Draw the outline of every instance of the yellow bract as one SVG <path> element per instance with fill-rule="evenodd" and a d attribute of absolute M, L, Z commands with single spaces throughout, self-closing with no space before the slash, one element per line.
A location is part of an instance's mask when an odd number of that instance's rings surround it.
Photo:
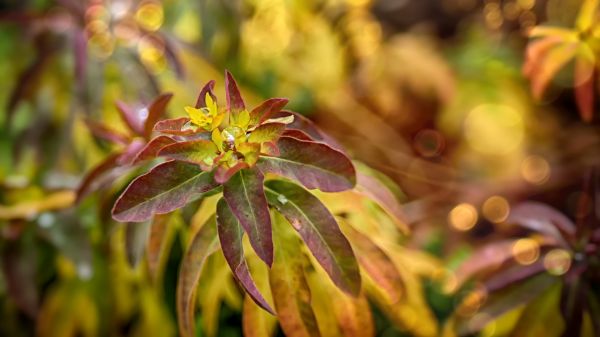
<path fill-rule="evenodd" d="M 216 129 L 222 122 L 224 117 L 224 113 L 219 113 L 218 108 L 216 104 L 212 98 L 209 93 L 206 93 L 205 99 L 205 103 L 206 107 L 200 108 L 195 108 L 187 105 L 184 109 L 188 114 L 190 118 L 192 123 L 208 131 Z"/>

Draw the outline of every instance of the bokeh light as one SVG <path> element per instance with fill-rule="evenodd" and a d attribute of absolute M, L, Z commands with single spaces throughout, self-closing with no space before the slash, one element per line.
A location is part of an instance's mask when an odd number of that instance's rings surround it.
<path fill-rule="evenodd" d="M 163 9 L 161 3 L 152 1 L 148 1 L 142 3 L 138 8 L 135 14 L 135 18 L 139 25 L 145 29 L 149 31 L 156 31 L 162 26 L 163 22 Z"/>
<path fill-rule="evenodd" d="M 537 261 L 540 255 L 540 246 L 536 240 L 529 238 L 518 239 L 513 245 L 512 248 L 512 254 L 514 258 L 519 264 L 524 265 L 528 265 L 532 264 Z"/>
<path fill-rule="evenodd" d="M 467 231 L 473 228 L 477 222 L 478 218 L 478 213 L 475 207 L 468 203 L 461 203 L 453 208 L 450 212 L 448 216 L 448 221 L 451 226 L 456 229 L 460 231 Z"/>
<path fill-rule="evenodd" d="M 500 196 L 492 196 L 485 201 L 482 207 L 482 212 L 485 218 L 491 222 L 496 223 L 500 223 L 505 221 L 508 216 L 510 211 L 510 207 L 508 201 L 504 198 Z"/>
<path fill-rule="evenodd" d="M 524 159 L 521 165 L 521 174 L 526 181 L 532 184 L 540 185 L 545 183 L 549 179 L 550 175 L 550 166 L 547 160 L 540 156 L 535 155 L 531 155 Z"/>
<path fill-rule="evenodd" d="M 546 253 L 544 257 L 543 264 L 548 273 L 555 275 L 562 275 L 566 273 L 570 269 L 572 261 L 571 254 L 567 251 L 563 249 L 557 248 L 558 249 L 553 249 Z"/>
<path fill-rule="evenodd" d="M 523 120 L 520 114 L 513 108 L 507 105 L 493 104 L 484 104 L 476 107 L 469 113 L 464 123 L 464 131 L 469 145 L 475 150 L 485 154 L 498 155 L 504 155 L 510 153 L 516 149 L 522 144 L 525 133 L 525 129 Z"/>

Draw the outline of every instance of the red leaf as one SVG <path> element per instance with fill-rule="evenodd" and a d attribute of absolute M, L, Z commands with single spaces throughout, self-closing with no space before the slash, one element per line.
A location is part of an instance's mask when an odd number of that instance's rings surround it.
<path fill-rule="evenodd" d="M 166 134 L 175 135 L 189 135 L 195 132 L 191 129 L 182 129 L 186 124 L 190 122 L 190 119 L 186 117 L 181 117 L 181 118 L 162 120 L 158 122 L 154 125 L 154 131 Z"/>
<path fill-rule="evenodd" d="M 112 215 L 115 220 L 123 222 L 140 222 L 150 219 L 153 214 L 165 214 L 183 206 L 191 199 L 218 186 L 214 181 L 211 173 L 202 171 L 198 165 L 180 161 L 169 161 L 158 165 L 145 174 L 140 176 L 133 181 L 129 185 L 117 200 L 112 211 Z"/>
<path fill-rule="evenodd" d="M 312 194 L 295 184 L 279 180 L 273 180 L 266 183 L 267 198 L 270 205 L 274 207 L 287 218 L 294 228 L 300 235 L 316 259 L 337 286 L 342 290 L 354 296 L 360 293 L 361 282 L 358 264 L 348 241 L 342 233 L 334 218 L 324 205 Z"/>
<path fill-rule="evenodd" d="M 115 130 L 114 130 L 103 124 L 92 121 L 93 120 L 86 119 L 85 122 L 86 125 L 92 134 L 96 137 L 106 140 L 110 142 L 124 145 L 129 143 L 132 139 L 127 135 L 123 134 Z"/>
<path fill-rule="evenodd" d="M 182 260 L 178 279 L 177 290 L 177 309 L 179 326 L 182 337 L 190 337 L 195 336 L 194 317 L 195 300 L 197 287 L 203 267 L 208 257 L 217 250 L 218 244 L 214 217 L 206 223 L 203 226 L 194 237 Z"/>
<path fill-rule="evenodd" d="M 176 141 L 171 138 L 167 136 L 163 135 L 156 137 L 148 142 L 145 146 L 137 155 L 133 161 L 133 165 L 143 161 L 152 159 L 158 156 L 158 152 L 163 148 L 168 145 L 175 143 Z"/>
<path fill-rule="evenodd" d="M 217 98 L 213 93 L 215 82 L 214 80 L 211 80 L 202 88 L 197 99 L 197 101 L 195 107 L 196 109 L 206 107 L 205 100 L 206 93 L 210 93 L 209 94 L 215 103 L 217 102 Z"/>
<path fill-rule="evenodd" d="M 144 123 L 144 129 L 143 136 L 148 139 L 149 139 L 152 133 L 153 128 L 156 123 L 164 114 L 167 105 L 171 99 L 173 95 L 172 93 L 166 93 L 159 96 L 149 105 L 148 110 L 148 114 L 146 119 Z"/>
<path fill-rule="evenodd" d="M 280 151 L 279 157 L 261 157 L 258 162 L 258 166 L 262 171 L 281 175 L 298 181 L 308 188 L 313 189 L 317 188 L 325 192 L 339 192 L 353 188 L 356 183 L 355 169 L 351 161 L 342 153 L 334 149 L 323 143 L 304 141 L 289 137 L 281 137 L 277 144 Z"/>
<path fill-rule="evenodd" d="M 236 82 L 232 75 L 229 71 L 225 71 L 225 82 L 226 96 L 227 108 L 234 116 L 245 109 L 245 105 L 242 97 Z"/>
<path fill-rule="evenodd" d="M 258 305 L 270 313 L 275 314 L 273 310 L 266 301 L 257 288 L 252 278 L 245 260 L 242 241 L 243 231 L 238 220 L 232 211 L 225 199 L 220 199 L 217 205 L 217 224 L 218 234 L 224 256 L 232 271 L 235 278 L 253 300 Z M 272 251 L 271 253 L 271 263 L 272 261 Z"/>
<path fill-rule="evenodd" d="M 121 101 L 117 101 L 116 105 L 122 119 L 129 128 L 132 131 L 136 134 L 140 135 L 144 134 L 144 122 L 138 113 L 138 110 Z"/>
<path fill-rule="evenodd" d="M 342 151 L 343 147 L 333 138 L 321 130 L 309 119 L 302 115 L 291 111 L 283 110 L 279 112 L 274 114 L 273 114 L 272 118 L 278 118 L 288 116 L 294 116 L 294 121 L 286 126 L 288 130 L 299 130 L 305 133 L 310 136 L 313 140 L 323 142 L 341 151 Z"/>
<path fill-rule="evenodd" d="M 100 178 L 103 174 L 117 166 L 117 160 L 121 157 L 122 153 L 114 153 L 106 158 L 99 164 L 86 174 L 79 186 L 76 192 L 76 203 L 80 202 L 85 196 L 87 196 L 96 180 Z"/>
<path fill-rule="evenodd" d="M 547 235 L 556 239 L 566 245 L 565 239 L 568 241 L 574 239 L 576 228 L 573 222 L 561 212 L 545 204 L 538 202 L 529 201 L 515 205 L 511 210 L 506 222 L 513 223 L 534 231 Z"/>
<path fill-rule="evenodd" d="M 262 103 L 258 106 L 253 109 L 250 113 L 250 125 L 256 125 L 261 123 L 265 121 L 270 118 L 273 114 L 278 112 L 282 110 L 289 101 L 288 99 L 282 98 L 270 98 Z"/>
<path fill-rule="evenodd" d="M 255 168 L 248 168 L 241 170 L 232 176 L 223 186 L 223 194 L 224 198 L 248 235 L 251 244 L 258 256 L 270 267 L 273 261 L 273 248 L 271 222 L 270 215 L 263 187 L 263 182 L 264 178 L 261 172 Z"/>
<path fill-rule="evenodd" d="M 314 139 L 304 132 L 300 130 L 292 129 L 288 129 L 284 131 L 283 136 L 286 136 L 294 138 L 301 140 L 310 141 L 314 141 Z"/>
<path fill-rule="evenodd" d="M 218 166 L 216 170 L 215 171 L 214 178 L 217 183 L 222 184 L 226 183 L 231 177 L 239 171 L 246 168 L 249 168 L 249 165 L 243 162 L 240 162 L 230 168 L 225 167 L 227 166 Z"/>
<path fill-rule="evenodd" d="M 574 77 L 575 85 L 575 92 L 576 102 L 582 119 L 586 122 L 591 122 L 593 118 L 594 106 L 594 56 L 592 53 L 591 59 L 584 59 L 584 57 L 577 57 L 575 64 L 575 73 Z"/>

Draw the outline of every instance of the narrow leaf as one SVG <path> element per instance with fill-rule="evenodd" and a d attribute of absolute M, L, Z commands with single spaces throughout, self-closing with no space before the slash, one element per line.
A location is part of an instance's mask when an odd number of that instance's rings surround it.
<path fill-rule="evenodd" d="M 565 240 L 568 241 L 573 240 L 576 230 L 575 224 L 561 212 L 545 204 L 539 202 L 529 201 L 513 206 L 506 221 L 508 223 L 512 223 L 537 232 L 545 234 L 556 239 L 561 243 L 566 244 Z"/>
<path fill-rule="evenodd" d="M 210 95 L 214 102 L 217 102 L 217 98 L 214 94 L 213 92 L 215 84 L 215 80 L 210 80 L 212 81 L 207 82 L 200 92 L 195 105 L 195 108 L 201 108 L 206 107 L 205 98 L 207 93 Z"/>
<path fill-rule="evenodd" d="M 590 48 L 584 45 L 580 49 L 579 55 L 576 59 L 574 81 L 576 102 L 582 119 L 587 122 L 591 122 L 594 110 L 594 75 L 596 59 Z"/>
<path fill-rule="evenodd" d="M 583 0 L 576 22 L 576 26 L 579 31 L 586 31 L 590 29 L 597 21 L 598 10 L 599 0 Z"/>
<path fill-rule="evenodd" d="M 296 184 L 277 180 L 266 182 L 267 192 L 267 197 L 269 204 L 281 212 L 298 232 L 314 256 L 337 286 L 344 291 L 355 296 L 360 292 L 361 281 L 357 262 L 351 247 L 349 243 L 340 230 L 334 218 L 324 205 L 313 195 Z"/>
<path fill-rule="evenodd" d="M 176 141 L 170 137 L 162 135 L 157 137 L 156 137 L 149 141 L 144 147 L 136 156 L 133 161 L 133 165 L 139 163 L 143 161 L 153 159 L 158 156 L 159 151 L 164 147 L 171 144 L 174 144 Z"/>
<path fill-rule="evenodd" d="M 184 127 L 190 122 L 190 119 L 186 117 L 182 117 L 180 118 L 163 120 L 156 123 L 154 127 L 154 131 L 166 134 L 175 135 L 189 135 L 194 133 L 194 129 Z"/>
<path fill-rule="evenodd" d="M 220 184 L 224 184 L 225 183 L 235 174 L 241 170 L 249 167 L 250 166 L 243 162 L 240 162 L 233 166 L 234 167 L 229 168 L 223 165 L 217 167 L 215 171 L 214 177 L 216 182 Z"/>
<path fill-rule="evenodd" d="M 217 205 L 217 222 L 218 234 L 224 256 L 232 271 L 235 278 L 239 283 L 253 299 L 255 303 L 270 313 L 274 314 L 273 310 L 258 290 L 252 278 L 245 260 L 242 241 L 243 231 L 238 220 L 232 211 L 225 199 L 221 199 Z"/>
<path fill-rule="evenodd" d="M 214 218 L 202 227 L 194 237 L 182 260 L 178 279 L 177 290 L 177 309 L 179 326 L 182 337 L 191 337 L 195 336 L 194 317 L 195 299 L 198 282 L 203 268 L 207 259 L 218 247 L 216 228 Z"/>
<path fill-rule="evenodd" d="M 145 174 L 140 176 L 130 183 L 126 189 L 117 200 L 112 211 L 113 218 L 118 221 L 127 222 L 140 222 L 150 219 L 153 214 L 162 214 L 170 212 L 185 205 L 191 199 L 218 186 L 214 181 L 211 173 L 202 171 L 198 165 L 180 161 L 169 161 L 158 165 Z"/>
<path fill-rule="evenodd" d="M 173 95 L 172 93 L 166 93 L 159 96 L 149 105 L 148 110 L 148 114 L 146 119 L 144 123 L 144 131 L 143 136 L 147 138 L 150 137 L 154 126 L 159 119 L 164 115 L 166 107 Z"/>
<path fill-rule="evenodd" d="M 366 235 L 356 230 L 351 225 L 345 224 L 341 222 L 344 234 L 346 234 L 356 251 L 359 264 L 372 280 L 387 292 L 392 302 L 397 302 L 401 297 L 404 292 L 404 283 L 402 277 L 398 271 L 390 257 Z"/>
<path fill-rule="evenodd" d="M 245 105 L 242 97 L 236 82 L 232 75 L 229 71 L 225 71 L 225 82 L 226 96 L 227 108 L 235 117 L 237 114 L 245 109 Z"/>
<path fill-rule="evenodd" d="M 267 120 L 274 114 L 282 110 L 288 102 L 290 100 L 283 98 L 270 98 L 262 103 L 258 106 L 253 109 L 250 113 L 250 125 L 257 125 Z"/>
<path fill-rule="evenodd" d="M 127 104 L 121 101 L 117 101 L 116 106 L 121 118 L 129 128 L 132 131 L 136 134 L 141 135 L 144 133 L 144 120 L 140 116 L 138 109 L 135 109 Z"/>
<path fill-rule="evenodd" d="M 143 256 L 146 242 L 149 236 L 151 222 L 149 221 L 139 223 L 127 223 L 125 229 L 125 244 L 128 262 L 132 267 L 136 267 Z"/>
<path fill-rule="evenodd" d="M 538 72 L 532 75 L 532 90 L 533 96 L 537 99 L 541 99 L 544 92 L 548 85 L 561 68 L 567 64 L 574 56 L 577 50 L 577 43 L 570 43 L 568 44 L 558 46 L 549 51 L 542 63 Z"/>
<path fill-rule="evenodd" d="M 86 175 L 83 179 L 78 188 L 76 192 L 76 203 L 78 203 L 94 189 L 94 186 L 97 180 L 106 173 L 117 166 L 117 162 L 122 155 L 122 153 L 118 152 L 110 155 L 97 165 L 90 171 Z"/>
<path fill-rule="evenodd" d="M 150 229 L 149 237 L 146 244 L 146 252 L 150 277 L 155 281 L 158 277 L 160 267 L 166 255 L 164 254 L 168 251 L 171 239 L 171 235 L 172 231 L 170 231 L 169 223 L 172 218 L 172 213 L 169 214 L 155 215 L 152 221 Z"/>
<path fill-rule="evenodd" d="M 124 134 L 112 129 L 107 126 L 103 124 L 92 121 L 93 120 L 86 119 L 85 122 L 86 125 L 90 131 L 94 136 L 105 140 L 113 143 L 120 144 L 124 145 L 129 143 L 131 139 L 128 135 Z"/>
<path fill-rule="evenodd" d="M 315 315 L 311 307 L 311 293 L 304 272 L 305 257 L 302 252 L 302 248 L 299 240 L 293 231 L 290 225 L 280 214 L 274 213 L 274 232 L 276 245 L 275 250 L 275 260 L 269 274 L 271 289 L 280 324 L 284 333 L 290 337 L 313 336 L 320 336 Z"/>
<path fill-rule="evenodd" d="M 223 193 L 224 198 L 248 235 L 251 244 L 258 256 L 270 267 L 273 261 L 273 248 L 271 222 L 269 211 L 263 188 L 263 182 L 264 178 L 261 172 L 255 168 L 247 168 L 239 171 L 235 174 L 224 184 Z"/>
<path fill-rule="evenodd" d="M 258 162 L 258 166 L 262 171 L 276 174 L 299 181 L 306 187 L 310 189 L 318 189 L 325 192 L 338 192 L 353 188 L 356 183 L 356 176 L 354 167 L 351 161 L 342 153 L 332 148 L 325 144 L 299 140 L 291 137 L 281 137 L 277 144 L 280 152 L 280 157 L 261 157 Z"/>

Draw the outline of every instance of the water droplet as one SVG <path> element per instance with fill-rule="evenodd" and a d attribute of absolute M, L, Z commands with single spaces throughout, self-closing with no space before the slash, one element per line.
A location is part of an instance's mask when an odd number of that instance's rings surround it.
<path fill-rule="evenodd" d="M 149 110 L 145 107 L 138 110 L 138 115 L 141 120 L 145 120 L 147 119 L 149 114 Z"/>
<path fill-rule="evenodd" d="M 279 194 L 277 198 L 277 199 L 281 204 L 285 205 L 288 201 L 288 200 L 284 195 L 280 194 Z"/>
<path fill-rule="evenodd" d="M 83 263 L 78 265 L 77 270 L 78 276 L 83 280 L 88 280 L 92 277 L 93 273 L 93 271 L 91 267 L 88 263 Z"/>

